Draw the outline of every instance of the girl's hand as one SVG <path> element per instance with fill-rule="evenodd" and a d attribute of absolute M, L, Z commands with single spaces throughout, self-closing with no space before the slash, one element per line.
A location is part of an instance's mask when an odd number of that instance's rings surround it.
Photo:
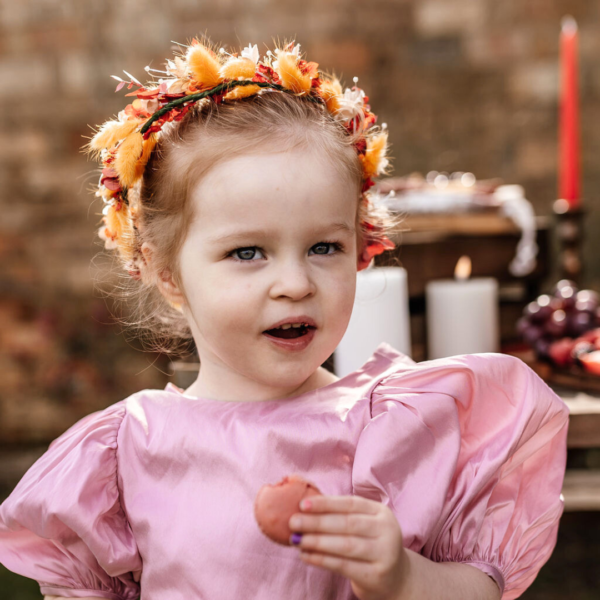
<path fill-rule="evenodd" d="M 291 540 L 293 545 L 301 536 L 299 545 L 301 559 L 308 564 L 323 567 L 350 579 L 354 594 L 361 600 L 394 600 L 399 598 L 407 573 L 407 556 L 402 544 L 402 533 L 397 520 L 392 511 L 381 503 L 356 496 L 315 496 L 302 502 L 300 507 L 303 512 L 294 514 L 289 521 L 290 529 L 303 535 L 293 534 Z"/>

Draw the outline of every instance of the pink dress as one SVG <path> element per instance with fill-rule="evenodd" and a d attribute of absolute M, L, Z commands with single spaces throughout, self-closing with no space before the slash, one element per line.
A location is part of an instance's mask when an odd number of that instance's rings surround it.
<path fill-rule="evenodd" d="M 275 545 L 260 532 L 253 516 L 253 503 L 260 486 L 296 472 L 313 481 L 327 495 L 358 495 L 387 504 L 399 521 L 407 547 L 433 560 L 471 564 L 497 580 L 505 600 L 520 596 L 552 553 L 563 506 L 561 491 L 565 466 L 568 411 L 564 403 L 519 359 L 499 354 L 468 355 L 416 363 L 384 342 L 360 369 L 329 385 L 289 399 L 254 402 L 234 402 L 190 397 L 169 383 L 165 390 L 144 390 L 82 419 L 51 443 L 46 453 L 32 466 L 0 508 L 0 562 L 10 570 L 38 581 L 43 594 L 71 597 L 95 596 L 115 600 L 169 600 L 252 598 L 256 600 L 348 600 L 354 597 L 348 579 L 300 560 L 297 548 Z"/>

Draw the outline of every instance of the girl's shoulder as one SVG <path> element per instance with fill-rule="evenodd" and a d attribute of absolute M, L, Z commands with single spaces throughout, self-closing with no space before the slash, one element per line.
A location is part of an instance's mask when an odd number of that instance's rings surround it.
<path fill-rule="evenodd" d="M 0 562 L 13 571 L 38 581 L 43 595 L 62 595 L 65 589 L 75 590 L 77 596 L 103 596 L 133 600 L 139 596 L 139 575 L 141 571 L 141 560 L 120 499 L 118 450 L 120 430 L 127 413 L 125 401 L 120 401 L 102 410 L 90 414 L 79 420 L 51 443 L 46 451 L 28 470 L 8 497 L 0 506 Z"/>
<path fill-rule="evenodd" d="M 421 394 L 434 394 L 447 397 L 464 409 L 479 408 L 483 405 L 496 406 L 500 411 L 504 410 L 502 406 L 508 404 L 514 407 L 526 405 L 531 407 L 544 405 L 553 412 L 568 413 L 566 405 L 557 395 L 533 370 L 517 357 L 499 353 L 480 353 L 455 356 L 416 363 L 409 360 L 396 360 L 388 371 L 377 382 L 373 390 L 373 402 L 375 403 L 398 396 L 417 396 Z"/>
<path fill-rule="evenodd" d="M 462 562 L 479 568 L 495 579 L 507 598 L 518 597 L 533 580 L 552 550 L 563 505 L 561 489 L 566 460 L 568 410 L 565 404 L 527 365 L 517 358 L 497 353 L 458 356 L 416 363 L 396 361 L 374 387 L 370 399 L 371 415 L 359 438 L 353 464 L 353 490 L 355 494 L 386 503 L 401 523 L 405 546 L 436 561 Z"/>
<path fill-rule="evenodd" d="M 500 353 L 468 354 L 410 364 L 394 363 L 394 367 L 375 385 L 370 398 L 371 420 L 385 413 L 391 419 L 401 418 L 405 427 L 411 422 L 415 434 L 419 433 L 422 442 L 425 437 L 440 440 L 447 434 L 448 426 L 452 424 L 453 436 L 457 444 L 473 444 L 472 451 L 482 450 L 479 441 L 496 437 L 496 441 L 502 437 L 507 452 L 530 439 L 542 440 L 546 435 L 552 437 L 567 426 L 569 410 L 563 400 L 530 368 L 518 358 Z M 540 430 L 545 430 L 544 435 L 539 435 Z M 422 424 L 427 424 L 425 432 Z"/>

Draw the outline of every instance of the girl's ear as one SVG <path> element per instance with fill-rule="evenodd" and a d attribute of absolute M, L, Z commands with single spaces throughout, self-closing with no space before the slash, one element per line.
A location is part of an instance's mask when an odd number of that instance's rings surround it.
<path fill-rule="evenodd" d="M 357 272 L 358 272 L 366 268 L 372 263 L 373 257 L 369 257 L 365 251 L 367 246 L 364 241 L 359 247 L 357 253 Z"/>
<path fill-rule="evenodd" d="M 152 245 L 145 241 L 141 247 L 143 262 L 141 269 L 142 278 L 145 283 L 156 285 L 162 295 L 171 303 L 181 305 L 185 304 L 185 297 L 173 278 L 172 274 L 169 270 L 165 269 L 161 272 L 157 273 L 153 260 L 154 249 Z"/>
<path fill-rule="evenodd" d="M 368 268 L 371 263 L 373 259 L 371 259 L 367 261 L 359 257 L 359 258 L 357 262 L 357 272 L 362 271 L 362 270 Z"/>

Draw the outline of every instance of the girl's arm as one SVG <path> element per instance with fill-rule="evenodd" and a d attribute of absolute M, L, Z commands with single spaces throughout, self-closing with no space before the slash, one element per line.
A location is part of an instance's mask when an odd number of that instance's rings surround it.
<path fill-rule="evenodd" d="M 435 562 L 411 550 L 405 549 L 405 562 L 406 576 L 396 600 L 420 600 L 424 598 L 434 598 L 438 600 L 454 600 L 458 598 L 465 600 L 500 600 L 501 594 L 499 587 L 492 579 L 479 569 L 469 565 L 453 562 Z"/>

